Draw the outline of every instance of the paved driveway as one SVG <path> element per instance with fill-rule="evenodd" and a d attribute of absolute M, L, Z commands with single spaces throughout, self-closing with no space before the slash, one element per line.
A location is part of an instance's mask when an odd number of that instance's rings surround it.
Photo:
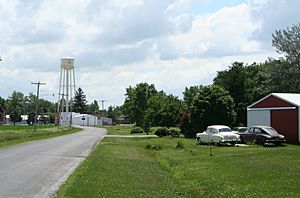
<path fill-rule="evenodd" d="M 76 133 L 45 140 L 37 141 L 16 146 L 6 149 L 0 150 L 0 197 L 50 197 L 92 150 L 95 146 L 106 134 L 106 130 L 104 129 L 89 127 L 84 127 L 83 131 Z"/>

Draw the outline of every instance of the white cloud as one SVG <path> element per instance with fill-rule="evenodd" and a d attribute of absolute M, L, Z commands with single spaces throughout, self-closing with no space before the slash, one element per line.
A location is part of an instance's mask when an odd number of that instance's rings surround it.
<path fill-rule="evenodd" d="M 41 89 L 49 93 L 57 92 L 60 60 L 64 56 L 75 56 L 77 83 L 86 93 L 89 101 L 96 99 L 107 99 L 110 104 L 121 104 L 124 99 L 125 88 L 140 82 L 154 83 L 158 89 L 180 96 L 186 86 L 211 83 L 213 78 L 218 70 L 223 69 L 235 61 L 243 61 L 247 63 L 264 61 L 270 56 L 276 56 L 270 44 L 266 45 L 266 41 L 271 39 L 271 34 L 275 29 L 284 28 L 299 19 L 298 9 L 300 5 L 297 0 L 283 1 L 268 0 L 262 1 L 250 0 L 235 6 L 227 6 L 216 11 L 203 14 L 189 13 L 193 0 L 168 0 L 164 1 L 142 0 L 74 0 L 62 1 L 58 0 L 28 1 L 14 0 L 8 1 L 0 0 L 0 36 L 1 40 L 0 49 L 0 56 L 4 59 L 0 64 L 0 95 L 6 97 L 15 89 L 27 93 L 36 90 L 30 85 L 30 81 L 44 81 L 48 84 Z M 200 0 L 197 5 L 203 3 L 207 6 L 217 2 L 208 0 Z"/>
<path fill-rule="evenodd" d="M 246 4 L 242 4 L 235 7 L 224 8 L 214 13 L 208 15 L 195 17 L 193 21 L 191 29 L 187 32 L 180 33 L 171 35 L 164 40 L 160 45 L 162 58 L 166 58 L 189 57 L 204 57 L 208 56 L 217 57 L 244 54 L 257 52 L 261 50 L 259 43 L 251 39 L 251 36 L 260 26 L 251 19 L 250 14 L 250 7 Z"/>

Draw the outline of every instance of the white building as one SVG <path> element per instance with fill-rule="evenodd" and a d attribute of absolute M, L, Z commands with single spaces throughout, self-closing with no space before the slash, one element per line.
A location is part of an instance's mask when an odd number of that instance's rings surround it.
<path fill-rule="evenodd" d="M 91 126 L 98 126 L 98 120 L 97 116 L 86 114 L 78 114 L 73 116 L 72 117 L 72 125 Z"/>

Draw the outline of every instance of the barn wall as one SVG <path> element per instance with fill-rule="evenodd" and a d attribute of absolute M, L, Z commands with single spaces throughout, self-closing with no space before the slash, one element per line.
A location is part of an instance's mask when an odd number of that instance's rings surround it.
<path fill-rule="evenodd" d="M 271 122 L 270 117 L 270 110 L 247 110 L 247 127 L 250 127 L 256 125 L 265 125 L 270 126 Z"/>
<path fill-rule="evenodd" d="M 286 137 L 287 142 L 293 143 L 298 142 L 298 128 L 299 130 L 298 122 L 299 118 L 298 117 L 298 108 L 292 110 L 291 109 L 287 110 L 271 110 L 271 126 L 277 130 L 278 132 Z"/>
<path fill-rule="evenodd" d="M 276 97 L 271 95 L 272 96 L 270 96 L 258 103 L 253 106 L 250 107 L 252 108 L 265 108 L 282 107 L 295 107 L 295 106 Z"/>
<path fill-rule="evenodd" d="M 298 143 L 300 143 L 300 109 L 298 106 Z"/>

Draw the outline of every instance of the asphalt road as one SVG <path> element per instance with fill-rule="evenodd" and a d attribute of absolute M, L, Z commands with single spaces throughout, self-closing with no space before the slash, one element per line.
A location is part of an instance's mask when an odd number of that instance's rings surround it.
<path fill-rule="evenodd" d="M 39 197 L 50 197 L 92 150 L 96 145 L 106 134 L 106 130 L 92 127 L 84 127 L 83 131 L 76 133 L 59 137 L 24 144 L 0 150 L 0 197 Z"/>

